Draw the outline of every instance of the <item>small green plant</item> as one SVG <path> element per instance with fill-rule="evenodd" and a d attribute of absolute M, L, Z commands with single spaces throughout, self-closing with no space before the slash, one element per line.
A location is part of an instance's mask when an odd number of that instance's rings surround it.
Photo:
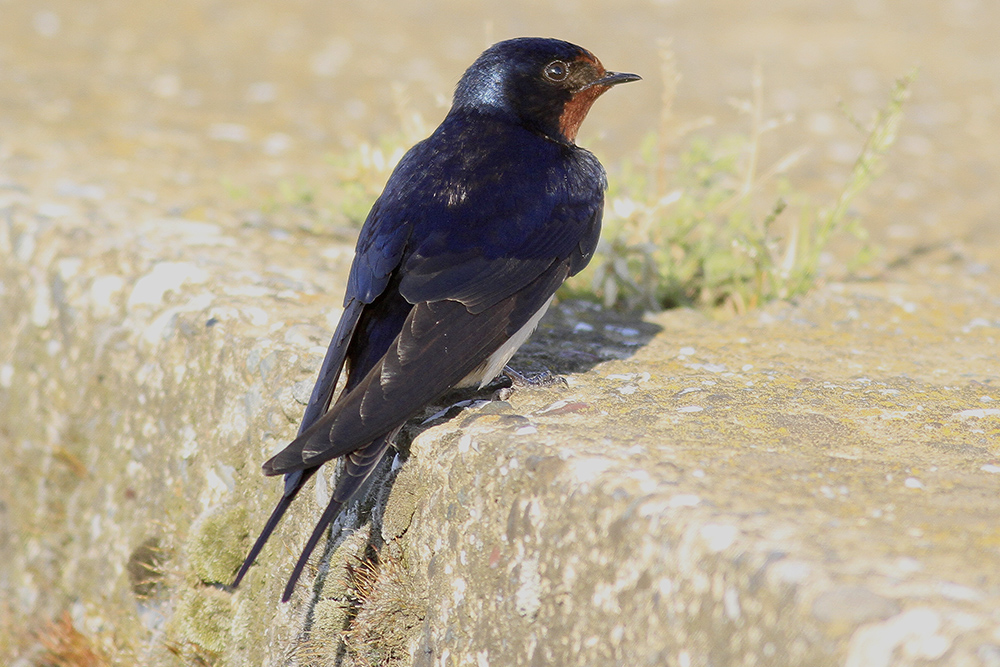
<path fill-rule="evenodd" d="M 360 226 L 364 221 L 374 201 L 380 194 L 390 174 L 409 147 L 428 136 L 429 129 L 421 114 L 408 108 L 409 104 L 402 87 L 398 86 L 393 89 L 397 115 L 400 120 L 400 130 L 382 137 L 377 143 L 361 142 L 355 150 L 343 155 L 332 156 L 329 160 L 335 171 L 340 188 L 338 206 L 349 221 Z"/>
<path fill-rule="evenodd" d="M 821 255 L 835 237 L 850 233 L 863 244 L 852 261 L 859 266 L 872 259 L 866 231 L 849 207 L 884 169 L 885 156 L 894 141 L 916 72 L 897 80 L 887 105 L 877 113 L 844 188 L 832 205 L 820 208 L 791 187 L 784 175 L 804 156 L 805 149 L 793 150 L 762 172 L 758 164 L 762 137 L 789 119 L 764 120 L 762 108 L 762 78 L 758 67 L 753 74 L 753 100 L 738 105 L 752 120 L 749 136 L 730 137 L 714 142 L 690 134 L 692 128 L 675 129 L 671 109 L 677 77 L 672 51 L 666 45 L 663 50 L 665 90 L 659 131 L 646 140 L 638 162 L 626 163 L 608 198 L 610 204 L 601 243 L 589 269 L 569 283 L 570 294 L 595 293 L 607 307 L 654 310 L 689 305 L 743 312 L 769 300 L 790 298 L 808 291 L 817 281 Z M 667 169 L 667 156 L 679 138 L 686 139 L 674 169 Z M 782 237 L 774 224 L 788 210 L 798 211 L 797 220 L 784 222 Z"/>
<path fill-rule="evenodd" d="M 255 213 L 252 219 L 266 219 L 270 226 L 289 230 L 294 229 L 311 233 L 350 236 L 363 223 L 373 203 L 381 192 L 391 172 L 409 147 L 429 134 L 428 127 L 419 113 L 410 109 L 403 88 L 399 85 L 395 90 L 395 103 L 400 129 L 373 142 L 362 140 L 351 150 L 327 156 L 320 174 L 289 176 L 265 187 L 253 187 L 224 178 L 221 183 L 229 198 Z"/>

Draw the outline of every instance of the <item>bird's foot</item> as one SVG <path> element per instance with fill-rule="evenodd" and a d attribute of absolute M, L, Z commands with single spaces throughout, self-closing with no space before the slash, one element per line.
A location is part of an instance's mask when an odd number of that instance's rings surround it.
<path fill-rule="evenodd" d="M 537 387 L 568 386 L 568 382 L 564 377 L 554 374 L 547 370 L 529 375 L 523 374 L 506 365 L 501 374 L 484 387 L 482 391 L 491 392 L 493 400 L 507 400 L 514 392 L 516 388 Z"/>
<path fill-rule="evenodd" d="M 565 377 L 558 375 L 546 370 L 534 374 L 528 375 L 523 374 L 515 370 L 508 366 L 505 366 L 501 377 L 506 377 L 510 379 L 511 386 L 518 387 L 545 387 L 560 386 L 569 387 L 568 382 Z"/>

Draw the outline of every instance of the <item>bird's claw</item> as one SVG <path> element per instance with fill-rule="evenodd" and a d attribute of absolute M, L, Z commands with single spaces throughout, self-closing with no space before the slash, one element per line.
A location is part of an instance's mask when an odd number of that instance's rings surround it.
<path fill-rule="evenodd" d="M 554 374 L 547 370 L 529 375 L 523 374 L 505 365 L 503 372 L 482 389 L 491 393 L 493 400 L 505 401 L 514 393 L 517 388 L 532 387 L 536 388 L 558 386 L 568 387 L 568 381 L 562 376 Z"/>
<path fill-rule="evenodd" d="M 523 374 L 506 365 L 500 377 L 507 377 L 510 381 L 510 386 L 517 387 L 546 387 L 559 386 L 568 387 L 569 385 L 565 377 L 558 375 L 546 370 L 530 375 Z"/>

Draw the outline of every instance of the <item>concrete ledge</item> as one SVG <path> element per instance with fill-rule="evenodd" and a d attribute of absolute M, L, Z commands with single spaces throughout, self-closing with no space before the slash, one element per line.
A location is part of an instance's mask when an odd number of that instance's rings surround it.
<path fill-rule="evenodd" d="M 325 499 L 326 477 L 308 489 L 235 596 L 216 587 L 231 576 L 276 498 L 279 484 L 258 474 L 261 461 L 292 436 L 335 317 L 351 248 L 254 228 L 230 229 L 188 220 L 121 221 L 40 215 L 8 196 L 0 240 L 0 446 L 4 459 L 0 587 L 13 627 L 69 611 L 75 627 L 112 655 L 141 664 L 175 664 L 176 654 L 217 664 L 616 665 L 996 665 L 1000 659 L 1000 553 L 997 547 L 1000 415 L 984 397 L 997 380 L 993 342 L 1000 306 L 954 288 L 880 284 L 831 286 L 795 307 L 780 305 L 735 322 L 713 323 L 693 313 L 670 313 L 651 323 L 623 323 L 576 303 L 556 308 L 520 361 L 576 369 L 567 388 L 517 391 L 508 402 L 472 404 L 441 425 L 415 432 L 408 461 L 375 490 L 374 521 L 333 541 L 288 606 L 277 602 L 285 578 Z M 907 318 L 900 302 L 926 313 L 947 304 L 950 318 Z"/>
<path fill-rule="evenodd" d="M 259 465 L 271 450 L 292 436 L 302 408 L 298 401 L 320 363 L 330 318 L 339 315 L 322 285 L 339 285 L 348 262 L 305 252 L 299 240 L 252 229 L 226 230 L 193 220 L 161 219 L 131 224 L 36 216 L 13 201 L 6 210 L 8 221 L 0 235 L 4 356 L 0 365 L 0 418 L 7 469 L 3 501 L 12 530 L 6 585 L 16 615 L 53 617 L 70 607 L 78 628 L 113 639 L 148 664 L 163 664 L 169 657 L 163 642 L 198 644 L 205 649 L 256 661 L 283 654 L 298 630 L 273 594 L 232 598 L 203 584 L 225 581 L 277 488 L 259 474 Z M 229 637 L 254 633 L 255 641 L 240 649 Z M 143 563 L 154 563 L 163 576 L 145 576 Z M 305 509 L 289 527 L 303 529 L 309 513 Z M 236 630 L 222 627 L 222 607 Z M 219 633 L 212 635 L 205 614 L 214 618 Z M 270 553 L 284 555 L 279 539 Z"/>

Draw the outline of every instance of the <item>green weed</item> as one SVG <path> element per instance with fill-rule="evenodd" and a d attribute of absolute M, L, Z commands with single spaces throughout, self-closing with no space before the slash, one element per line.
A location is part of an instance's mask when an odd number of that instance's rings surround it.
<path fill-rule="evenodd" d="M 373 203 L 381 192 L 391 172 L 409 147 L 426 137 L 431 132 L 420 114 L 410 108 L 402 86 L 394 88 L 396 112 L 400 130 L 381 136 L 375 141 L 361 140 L 353 149 L 325 156 L 318 173 L 283 178 L 268 187 L 256 188 L 223 179 L 221 185 L 231 200 L 243 205 L 250 213 L 249 222 L 265 221 L 268 226 L 289 231 L 294 230 L 320 235 L 353 236 L 364 221 Z"/>
<path fill-rule="evenodd" d="M 383 136 L 375 143 L 362 141 L 355 150 L 343 155 L 332 156 L 328 159 L 334 169 L 339 187 L 337 202 L 338 208 L 350 223 L 360 226 L 364 221 L 374 201 L 380 194 L 389 176 L 408 148 L 429 135 L 430 129 L 420 113 L 408 108 L 409 104 L 402 87 L 398 86 L 393 90 L 397 116 L 400 120 L 400 129 L 396 132 Z"/>
<path fill-rule="evenodd" d="M 862 266 L 874 256 L 864 227 L 850 206 L 884 169 L 886 153 L 893 144 L 916 73 L 912 72 L 895 83 L 888 102 L 865 129 L 867 136 L 842 191 L 832 204 L 819 208 L 806 193 L 794 190 L 784 175 L 806 154 L 804 149 L 793 150 L 763 171 L 758 164 L 764 135 L 790 119 L 764 119 L 760 68 L 753 75 L 753 99 L 739 106 L 750 118 L 749 134 L 713 141 L 691 134 L 697 125 L 676 130 L 672 115 L 672 101 L 678 78 L 672 52 L 665 46 L 663 61 L 665 88 L 660 129 L 648 137 L 637 160 L 627 161 L 612 184 L 603 236 L 592 265 L 567 285 L 566 291 L 573 296 L 596 296 L 605 306 L 655 311 L 680 305 L 719 308 L 738 313 L 772 300 L 790 298 L 808 291 L 818 280 L 821 255 L 835 238 L 852 234 L 861 244 L 848 265 Z M 797 220 L 784 221 L 782 237 L 774 223 L 789 210 L 797 212 Z M 680 152 L 674 169 L 667 168 L 669 154 Z"/>
<path fill-rule="evenodd" d="M 842 191 L 830 205 L 818 206 L 806 192 L 794 188 L 787 177 L 808 150 L 797 147 L 763 169 L 760 164 L 763 144 L 769 133 L 791 122 L 792 118 L 764 118 L 762 76 L 758 66 L 752 77 L 752 98 L 736 106 L 750 120 L 747 134 L 710 140 L 697 132 L 711 121 L 702 119 L 680 126 L 672 109 L 679 77 L 671 48 L 662 47 L 664 88 L 658 129 L 645 139 L 638 155 L 613 169 L 602 238 L 591 266 L 561 289 L 562 296 L 597 299 L 607 307 L 656 311 L 677 306 L 694 306 L 740 313 L 774 299 L 788 299 L 809 291 L 820 277 L 820 259 L 836 238 L 854 237 L 856 250 L 846 263 L 854 270 L 864 266 L 876 255 L 862 221 L 852 212 L 852 204 L 884 169 L 886 155 L 895 140 L 916 71 L 897 80 L 887 103 L 866 126 L 851 117 L 851 121 L 865 137 Z M 361 225 L 391 172 L 408 147 L 427 136 L 429 128 L 420 115 L 410 109 L 402 88 L 396 89 L 396 104 L 401 130 L 326 160 L 332 171 L 332 189 L 319 190 L 304 179 L 282 182 L 261 209 L 274 222 L 314 232 L 338 228 L 346 235 Z"/>

